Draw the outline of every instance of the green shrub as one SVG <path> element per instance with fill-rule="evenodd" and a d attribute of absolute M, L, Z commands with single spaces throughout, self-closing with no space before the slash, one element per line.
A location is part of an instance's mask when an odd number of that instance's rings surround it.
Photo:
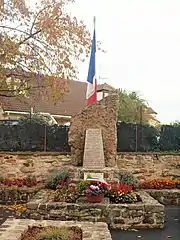
<path fill-rule="evenodd" d="M 19 124 L 22 126 L 28 124 L 35 124 L 46 125 L 50 125 L 54 124 L 52 122 L 52 120 L 50 116 L 45 116 L 39 113 L 33 113 L 30 117 L 30 115 L 23 116 L 23 117 L 19 119 Z"/>
<path fill-rule="evenodd" d="M 136 177 L 131 173 L 127 171 L 120 171 L 118 175 L 118 178 L 120 182 L 134 187 L 134 189 L 137 189 L 138 187 L 138 181 Z"/>
<path fill-rule="evenodd" d="M 39 236 L 39 240 L 68 240 L 72 239 L 73 233 L 73 231 L 66 228 L 53 228 L 51 229 L 50 229 L 45 232 L 40 234 Z"/>
<path fill-rule="evenodd" d="M 87 188 L 88 187 L 90 182 L 88 181 L 83 181 L 79 183 L 78 186 L 80 193 L 80 194 L 84 194 L 84 192 Z"/>
<path fill-rule="evenodd" d="M 67 169 L 64 169 L 61 171 L 54 170 L 48 177 L 46 181 L 46 186 L 54 190 L 57 188 L 58 184 L 62 181 L 67 181 L 69 178 L 69 173 Z"/>

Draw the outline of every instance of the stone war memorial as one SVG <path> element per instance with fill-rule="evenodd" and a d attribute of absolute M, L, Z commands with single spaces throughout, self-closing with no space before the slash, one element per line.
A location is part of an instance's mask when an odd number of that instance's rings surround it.
<path fill-rule="evenodd" d="M 118 110 L 118 95 L 114 94 L 103 99 L 95 104 L 89 106 L 81 112 L 73 117 L 71 123 L 71 127 L 69 135 L 69 142 L 71 146 L 73 164 L 76 166 L 91 167 L 116 167 L 116 159 L 117 137 L 117 131 L 116 127 Z M 99 151 L 94 153 L 93 150 Z M 91 148 L 95 147 L 91 152 Z"/>
<path fill-rule="evenodd" d="M 118 95 L 112 94 L 102 100 L 87 107 L 72 118 L 69 134 L 69 143 L 71 147 L 71 155 L 67 157 L 58 155 L 48 155 L 38 156 L 22 155 L 20 160 L 17 160 L 17 156 L 12 155 L 1 155 L 2 163 L 5 161 L 12 165 L 23 162 L 21 168 L 23 168 L 24 174 L 28 174 L 28 168 L 34 171 L 34 177 L 38 178 L 37 182 L 34 178 L 27 178 L 27 188 L 20 186 L 15 189 L 2 187 L 0 190 L 0 204 L 24 204 L 23 216 L 29 219 L 9 219 L 1 226 L 0 233 L 0 240 L 25 240 L 29 233 L 39 233 L 45 229 L 57 228 L 60 232 L 63 228 L 70 232 L 75 231 L 78 237 L 77 240 L 112 240 L 110 229 L 116 229 L 131 230 L 143 228 L 164 228 L 164 205 L 169 204 L 180 204 L 180 192 L 178 189 L 174 190 L 161 190 L 140 188 L 133 174 L 133 170 L 129 173 L 123 169 L 126 164 L 132 169 L 132 157 L 127 159 L 123 157 L 119 158 L 119 162 L 122 162 L 122 169 L 118 167 L 117 158 L 117 129 L 116 129 L 118 109 Z M 137 158 L 136 165 L 141 163 L 143 159 Z M 35 166 L 39 161 L 39 171 Z M 41 168 L 43 173 L 39 174 Z"/>
<path fill-rule="evenodd" d="M 109 177 L 110 173 L 113 175 L 113 173 L 117 168 L 116 159 L 117 133 L 116 125 L 117 121 L 118 105 L 118 95 L 111 95 L 96 103 L 89 106 L 81 112 L 74 117 L 71 122 L 71 127 L 69 135 L 69 142 L 71 146 L 72 156 L 72 164 L 75 166 L 82 166 L 82 170 L 85 175 L 98 176 L 102 176 L 106 173 L 105 178 Z"/>

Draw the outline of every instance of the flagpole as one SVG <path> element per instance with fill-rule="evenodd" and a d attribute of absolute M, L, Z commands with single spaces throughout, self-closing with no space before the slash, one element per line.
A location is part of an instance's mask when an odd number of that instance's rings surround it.
<path fill-rule="evenodd" d="M 96 28 L 96 17 L 94 16 L 93 20 L 94 26 L 94 31 Z"/>
<path fill-rule="evenodd" d="M 94 33 L 96 30 L 96 16 L 93 17 Z M 95 65 L 96 71 L 96 75 L 97 73 L 97 61 L 95 61 L 96 63 L 96 67 Z M 96 86 L 98 83 L 97 74 L 96 77 Z M 97 45 L 96 47 L 96 60 L 97 58 Z M 97 89 L 96 90 L 97 92 Z"/>
<path fill-rule="evenodd" d="M 96 70 L 96 33 L 95 29 L 96 21 L 95 15 L 93 20 L 94 24 L 94 30 L 92 42 L 91 51 L 89 66 L 88 73 L 87 83 L 88 81 L 86 97 L 87 99 L 87 105 L 90 105 L 96 102 L 97 100 L 97 87 Z"/>

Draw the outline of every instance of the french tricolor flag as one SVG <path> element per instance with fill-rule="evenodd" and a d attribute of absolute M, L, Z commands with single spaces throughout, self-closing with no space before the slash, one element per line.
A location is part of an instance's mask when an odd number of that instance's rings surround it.
<path fill-rule="evenodd" d="M 89 67 L 88 74 L 87 83 L 87 94 L 86 92 L 87 105 L 90 105 L 96 102 L 97 100 L 97 88 L 96 71 L 96 39 L 95 22 L 95 17 L 94 19 L 94 31 L 93 35 L 91 51 Z"/>

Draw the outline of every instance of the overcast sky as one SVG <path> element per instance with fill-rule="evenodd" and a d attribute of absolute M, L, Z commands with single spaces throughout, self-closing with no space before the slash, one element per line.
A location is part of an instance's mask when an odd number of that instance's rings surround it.
<path fill-rule="evenodd" d="M 101 80 L 101 83 L 105 81 L 115 87 L 125 89 L 130 91 L 132 90 L 139 91 L 144 98 L 148 100 L 153 109 L 157 111 L 159 120 L 166 123 L 176 120 L 180 120 L 180 93 L 179 95 L 180 87 L 180 0 L 87 0 L 78 0 L 73 6 L 72 12 L 79 18 L 83 19 L 92 33 L 93 30 L 93 16 L 96 15 L 97 21 L 97 39 L 103 42 L 103 46 L 107 50 L 107 54 L 97 54 L 99 72 L 102 78 L 109 78 L 106 80 Z M 86 81 L 88 68 L 88 62 L 79 66 L 80 72 L 79 80 Z"/>

